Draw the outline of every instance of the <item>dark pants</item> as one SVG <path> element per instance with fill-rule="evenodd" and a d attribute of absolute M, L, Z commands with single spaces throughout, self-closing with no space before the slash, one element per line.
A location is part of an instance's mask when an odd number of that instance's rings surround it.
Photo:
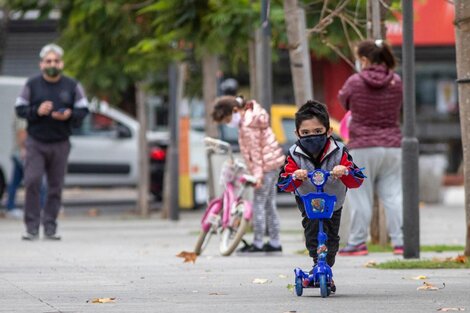
<path fill-rule="evenodd" d="M 328 238 L 326 244 L 328 251 L 326 259 L 328 265 L 333 266 L 335 262 L 335 257 L 339 248 L 339 230 L 341 218 L 342 208 L 333 212 L 332 219 L 323 219 L 323 229 Z M 319 222 L 317 219 L 313 220 L 307 217 L 304 209 L 302 201 L 300 198 L 296 197 L 297 204 L 302 214 L 302 223 L 306 240 L 306 247 L 309 252 L 309 254 L 314 260 L 315 265 L 318 259 L 317 252 L 318 241 L 317 239 L 319 228 Z"/>
<path fill-rule="evenodd" d="M 27 232 L 31 234 L 38 234 L 41 221 L 46 235 L 52 235 L 56 233 L 57 225 L 56 221 L 61 205 L 61 198 L 68 157 L 70 150 L 70 145 L 69 141 L 65 141 L 50 143 L 44 143 L 34 139 L 29 136 L 26 142 L 26 155 L 24 171 L 24 182 L 26 190 L 24 220 Z M 42 178 L 45 174 L 47 178 L 48 188 L 47 200 L 42 211 L 42 221 L 41 219 L 40 192 Z"/>
<path fill-rule="evenodd" d="M 8 185 L 7 210 L 10 211 L 16 209 L 16 197 L 17 191 L 23 179 L 24 175 L 24 168 L 23 163 L 17 155 L 11 157 L 14 165 L 13 168 L 11 179 Z M 40 191 L 40 203 L 41 209 L 45 205 L 47 193 L 47 182 L 43 179 Z"/>

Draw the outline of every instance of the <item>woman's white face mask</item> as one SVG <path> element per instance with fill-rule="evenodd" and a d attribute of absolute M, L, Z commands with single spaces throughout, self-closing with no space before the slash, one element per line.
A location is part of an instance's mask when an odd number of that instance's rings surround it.
<path fill-rule="evenodd" d="M 355 66 L 356 72 L 360 72 L 362 69 L 362 65 L 360 60 L 358 59 L 356 59 L 355 62 Z"/>
<path fill-rule="evenodd" d="M 232 117 L 230 122 L 226 124 L 228 125 L 227 126 L 234 128 L 238 128 L 241 120 L 241 116 L 239 112 L 234 112 L 233 114 L 232 112 Z"/>

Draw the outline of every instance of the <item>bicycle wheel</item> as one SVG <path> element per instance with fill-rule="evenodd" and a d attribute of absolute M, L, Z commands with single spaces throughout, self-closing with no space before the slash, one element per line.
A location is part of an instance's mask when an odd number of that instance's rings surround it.
<path fill-rule="evenodd" d="M 320 288 L 321 297 L 324 298 L 330 295 L 328 291 L 329 287 L 327 286 L 326 275 L 324 274 L 320 274 L 319 278 L 319 282 Z"/>
<path fill-rule="evenodd" d="M 222 256 L 229 256 L 237 247 L 244 235 L 248 226 L 249 222 L 243 215 L 245 207 L 243 203 L 239 203 L 236 208 L 236 211 L 231 213 L 229 224 L 222 232 L 221 237 L 220 248 L 220 252 Z"/>
<path fill-rule="evenodd" d="M 210 230 L 206 232 L 206 231 L 201 230 L 200 234 L 199 235 L 195 246 L 194 251 L 197 255 L 200 255 L 202 252 L 207 246 L 208 242 L 209 242 L 211 237 L 212 237 L 213 231 Z"/>

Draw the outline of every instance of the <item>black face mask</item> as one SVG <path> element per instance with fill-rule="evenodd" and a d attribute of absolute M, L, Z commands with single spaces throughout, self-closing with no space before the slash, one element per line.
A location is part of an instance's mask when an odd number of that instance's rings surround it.
<path fill-rule="evenodd" d="M 54 67 L 48 67 L 44 69 L 44 72 L 47 76 L 55 78 L 61 74 L 61 69 Z"/>
<path fill-rule="evenodd" d="M 326 144 L 328 138 L 326 133 L 322 134 L 316 135 L 311 135 L 300 137 L 299 140 L 300 146 L 307 152 L 313 156 L 318 156 L 322 151 Z"/>

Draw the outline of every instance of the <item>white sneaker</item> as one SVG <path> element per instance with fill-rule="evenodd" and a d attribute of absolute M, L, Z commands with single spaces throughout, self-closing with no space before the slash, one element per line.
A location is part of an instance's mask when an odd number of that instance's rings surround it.
<path fill-rule="evenodd" d="M 24 215 L 23 210 L 16 208 L 15 209 L 6 211 L 6 214 L 5 214 L 7 218 L 16 219 L 22 219 Z"/>

